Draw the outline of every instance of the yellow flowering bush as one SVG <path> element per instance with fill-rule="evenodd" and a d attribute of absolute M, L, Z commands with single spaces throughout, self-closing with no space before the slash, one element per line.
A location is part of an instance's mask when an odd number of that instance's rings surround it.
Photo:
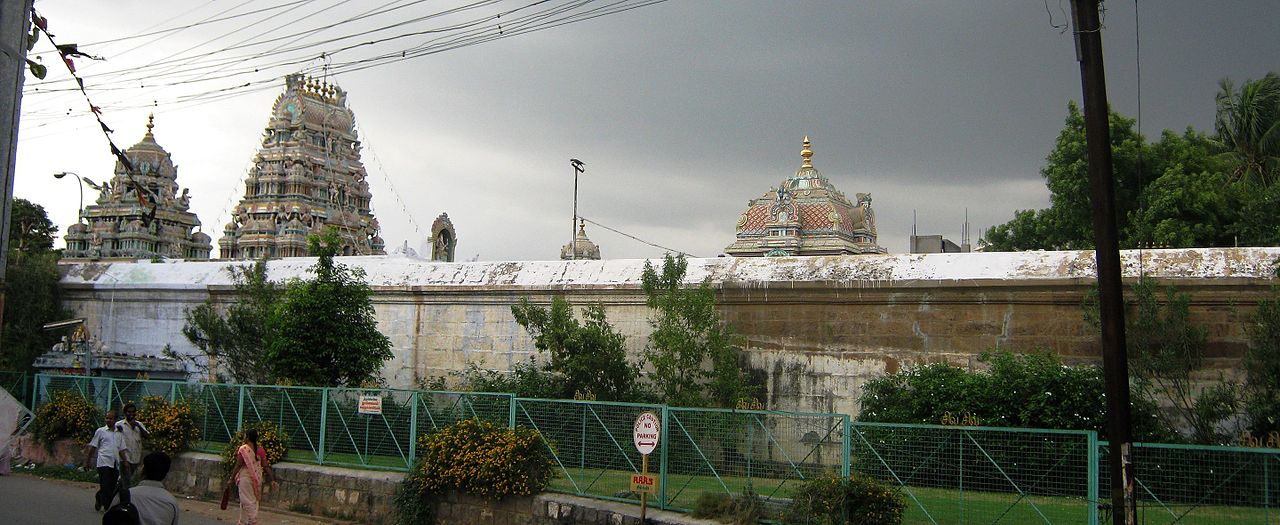
<path fill-rule="evenodd" d="M 524 496 L 541 492 L 553 475 L 553 461 L 547 445 L 537 431 L 524 428 L 512 429 L 476 419 L 467 419 L 418 438 L 420 457 L 418 462 L 399 488 L 394 501 L 401 524 L 432 523 L 437 495 L 451 489 L 495 500 L 510 495 Z"/>
<path fill-rule="evenodd" d="M 138 412 L 137 417 L 147 429 L 149 433 L 143 444 L 147 450 L 164 452 L 172 457 L 178 453 L 189 449 L 191 443 L 199 439 L 200 430 L 196 428 L 192 407 L 183 400 L 171 404 L 162 396 L 145 396 L 142 401 L 142 407 Z"/>
<path fill-rule="evenodd" d="M 523 428 L 511 429 L 476 419 L 469 419 L 441 429 L 426 438 L 419 471 L 424 478 L 423 490 L 435 493 L 451 490 L 460 490 L 474 495 L 496 499 L 509 495 L 530 495 L 541 491 L 551 477 L 553 463 L 539 432 Z"/>
<path fill-rule="evenodd" d="M 245 432 L 249 429 L 256 429 L 258 434 L 258 443 L 266 452 L 267 465 L 272 465 L 284 459 L 288 451 L 288 434 L 269 421 L 257 421 L 259 422 L 244 425 L 235 435 L 221 454 L 224 474 L 229 475 L 234 467 L 236 450 L 245 442 Z"/>
<path fill-rule="evenodd" d="M 33 431 L 35 438 L 50 447 L 57 440 L 71 438 L 81 445 L 87 444 L 97 428 L 103 424 L 103 416 L 97 407 L 76 392 L 68 390 L 58 390 L 53 392 L 49 401 L 39 407 L 33 426 Z"/>
<path fill-rule="evenodd" d="M 789 525 L 794 524 L 819 525 L 853 523 L 871 525 L 897 525 L 901 523 L 905 506 L 904 498 L 896 490 L 873 478 L 859 474 L 854 474 L 847 478 L 828 476 L 813 478 L 800 485 L 794 495 L 792 504 L 779 515 L 779 522 Z"/>

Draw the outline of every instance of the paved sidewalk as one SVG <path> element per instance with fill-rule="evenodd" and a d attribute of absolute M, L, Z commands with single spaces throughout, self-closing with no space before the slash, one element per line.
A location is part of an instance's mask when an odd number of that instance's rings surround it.
<path fill-rule="evenodd" d="M 14 472 L 16 474 L 0 477 L 0 521 L 6 523 L 39 525 L 86 524 L 101 523 L 101 513 L 93 510 L 93 495 L 97 488 L 97 484 L 44 478 Z M 180 523 L 184 525 L 224 525 L 237 522 L 238 510 L 234 503 L 225 510 L 220 509 L 218 502 L 206 501 L 177 496 L 182 513 Z M 345 524 L 346 522 L 264 508 L 259 517 L 261 524 L 300 525 Z"/>

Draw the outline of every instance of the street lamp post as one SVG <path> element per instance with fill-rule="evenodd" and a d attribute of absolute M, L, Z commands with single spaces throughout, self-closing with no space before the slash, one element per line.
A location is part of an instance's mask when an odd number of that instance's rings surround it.
<path fill-rule="evenodd" d="M 571 251 L 571 260 L 576 260 L 576 237 L 578 217 L 576 210 L 577 206 L 578 174 L 585 172 L 585 163 L 577 159 L 569 159 L 574 171 L 573 213 L 571 220 L 571 241 L 570 245 Z"/>
<path fill-rule="evenodd" d="M 78 217 L 77 222 L 79 223 L 83 221 L 83 212 L 84 208 L 83 203 L 83 185 L 88 184 L 96 188 L 98 186 L 93 181 L 82 178 L 78 174 L 71 172 L 60 172 L 53 174 L 54 178 L 61 179 L 68 175 L 70 175 L 76 178 L 78 182 L 77 186 L 79 191 L 79 200 Z"/>

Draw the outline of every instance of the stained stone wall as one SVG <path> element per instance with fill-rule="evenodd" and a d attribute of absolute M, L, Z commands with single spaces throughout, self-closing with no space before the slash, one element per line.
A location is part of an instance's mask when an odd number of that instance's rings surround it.
<path fill-rule="evenodd" d="M 1069 362 L 1100 362 L 1096 335 L 1084 320 L 1081 303 L 1093 280 L 1092 252 L 1029 252 L 736 259 L 690 259 L 688 283 L 708 282 L 717 292 L 723 317 L 742 335 L 748 363 L 766 383 L 769 408 L 857 413 L 857 397 L 865 381 L 913 364 L 942 361 L 977 368 L 980 353 L 996 348 L 1015 350 L 1050 349 Z M 380 330 L 391 339 L 395 355 L 383 370 L 392 386 L 410 387 L 419 379 L 446 375 L 472 364 L 503 370 L 536 354 L 530 339 L 511 317 L 510 307 L 524 296 L 542 304 L 561 294 L 577 304 L 603 303 L 611 323 L 626 336 L 628 353 L 638 360 L 649 330 L 647 309 L 638 283 L 644 260 L 443 263 L 394 256 L 344 258 L 343 263 L 363 267 L 375 292 L 374 303 Z M 196 352 L 182 336 L 183 312 L 211 297 L 220 302 L 233 299 L 226 261 L 196 262 L 73 264 L 63 267 L 67 305 L 115 351 L 158 355 L 168 344 L 175 352 Z M 1205 379 L 1236 373 L 1246 341 L 1245 328 L 1257 301 L 1271 293 L 1279 248 L 1130 251 L 1122 255 L 1127 280 L 1145 274 L 1192 294 L 1192 318 L 1207 326 L 1211 352 Z M 315 259 L 291 258 L 269 263 L 272 279 L 302 278 Z"/>

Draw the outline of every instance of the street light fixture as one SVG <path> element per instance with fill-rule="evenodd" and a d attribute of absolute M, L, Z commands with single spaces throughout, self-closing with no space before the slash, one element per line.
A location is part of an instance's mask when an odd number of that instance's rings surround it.
<path fill-rule="evenodd" d="M 84 178 L 73 172 L 60 172 L 53 174 L 54 178 L 61 179 L 68 175 L 70 175 L 76 178 L 78 182 L 79 196 L 78 223 L 82 222 L 84 217 L 83 192 L 83 186 L 87 184 L 88 185 L 95 189 L 100 189 L 100 186 L 91 180 Z"/>
<path fill-rule="evenodd" d="M 577 202 L 578 174 L 585 172 L 585 163 L 577 159 L 569 159 L 574 171 L 573 215 L 571 222 L 571 244 L 570 242 L 571 253 L 570 260 L 576 260 L 576 237 L 578 218 L 576 210 L 577 208 Z"/>

